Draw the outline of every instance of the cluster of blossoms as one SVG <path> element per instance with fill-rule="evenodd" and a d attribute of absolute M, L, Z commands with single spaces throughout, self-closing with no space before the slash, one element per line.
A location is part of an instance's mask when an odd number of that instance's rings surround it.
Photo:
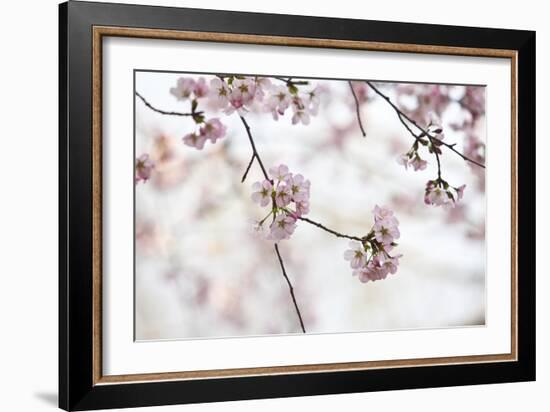
<path fill-rule="evenodd" d="M 399 264 L 399 260 L 403 255 L 390 255 L 390 253 L 398 243 L 394 242 L 401 236 L 398 227 L 399 223 L 393 212 L 388 207 L 382 207 L 377 206 L 373 209 L 374 219 L 374 226 L 366 236 L 362 238 L 361 242 L 355 241 L 350 242 L 350 249 L 346 250 L 343 257 L 350 262 L 350 265 L 353 270 L 353 275 L 358 277 L 361 282 L 365 283 L 369 281 L 373 281 L 385 279 L 389 273 L 395 274 Z"/>
<path fill-rule="evenodd" d="M 179 78 L 175 87 L 170 89 L 170 93 L 180 101 L 191 101 L 191 116 L 195 123 L 197 128 L 194 132 L 186 134 L 183 138 L 184 144 L 202 150 L 207 140 L 214 144 L 219 139 L 224 137 L 226 133 L 226 127 L 218 118 L 214 118 L 207 120 L 202 112 L 197 110 L 198 108 L 199 100 L 209 97 L 210 89 L 206 82 L 205 78 L 201 77 L 196 80 L 192 78 Z"/>
<path fill-rule="evenodd" d="M 420 146 L 424 146 L 428 148 L 428 152 L 437 156 L 442 154 L 441 147 L 444 136 L 442 128 L 438 124 L 438 122 L 434 122 L 435 115 L 430 114 L 431 119 L 426 130 L 431 138 L 429 139 L 423 136 L 416 139 L 409 151 L 398 158 L 397 162 L 405 167 L 412 166 L 414 171 L 423 170 L 427 167 L 427 161 L 423 160 L 418 153 Z M 452 207 L 463 198 L 464 190 L 467 185 L 462 185 L 458 187 L 452 187 L 444 180 L 440 176 L 436 179 L 427 181 L 424 199 L 425 204 L 437 206 Z"/>
<path fill-rule="evenodd" d="M 301 174 L 292 174 L 286 165 L 280 165 L 269 170 L 269 175 L 270 179 L 265 179 L 260 182 L 255 182 L 252 187 L 253 192 L 251 196 L 252 200 L 263 207 L 270 206 L 270 211 L 262 220 L 254 222 L 254 231 L 262 237 L 276 242 L 282 240 L 290 238 L 296 227 L 296 222 L 298 218 L 303 216 L 309 212 L 310 181 L 305 179 Z M 265 223 L 269 220 L 269 224 Z"/>
<path fill-rule="evenodd" d="M 426 169 L 428 162 L 422 159 L 419 153 L 420 145 L 428 148 L 429 153 L 433 153 L 442 154 L 440 147 L 444 138 L 443 130 L 439 125 L 436 117 L 437 116 L 430 112 L 430 120 L 426 131 L 431 135 L 431 140 L 424 136 L 416 138 L 415 141 L 408 152 L 399 156 L 397 160 L 398 164 L 403 165 L 407 170 L 410 165 L 414 171 L 419 171 Z"/>
<path fill-rule="evenodd" d="M 433 180 L 429 180 L 426 184 L 424 199 L 425 204 L 429 205 L 449 207 L 454 207 L 458 201 L 462 199 L 466 185 L 462 185 L 458 187 L 452 187 L 444 180 L 440 178 Z"/>
<path fill-rule="evenodd" d="M 135 182 L 136 184 L 141 181 L 145 183 L 150 179 L 152 171 L 155 167 L 155 162 L 150 159 L 149 155 L 145 153 L 138 157 L 135 162 Z"/>
<path fill-rule="evenodd" d="M 284 114 L 290 107 L 293 113 L 292 124 L 301 123 L 307 125 L 310 121 L 310 116 L 317 114 L 320 102 L 321 89 L 317 87 L 306 90 L 300 90 L 300 86 L 310 86 L 308 81 L 296 81 L 281 79 L 285 85 L 273 84 L 269 78 L 263 77 L 220 76 L 211 80 L 210 84 L 212 101 L 215 107 L 222 109 L 224 113 L 229 114 L 237 111 L 239 115 L 244 116 L 251 111 L 257 111 L 271 113 L 275 121 Z"/>
<path fill-rule="evenodd" d="M 456 131 L 463 132 L 464 138 L 464 155 L 480 164 L 485 164 L 485 144 L 479 139 L 476 127 L 477 123 L 485 114 L 485 91 L 484 87 L 465 86 L 431 85 L 411 84 L 400 84 L 395 89 L 398 104 L 404 112 L 417 122 L 422 122 L 434 114 L 440 118 L 452 104 L 459 106 L 462 119 L 448 126 Z M 470 163 L 471 168 L 480 180 L 480 187 L 484 187 L 484 179 L 485 175 L 483 169 Z"/>

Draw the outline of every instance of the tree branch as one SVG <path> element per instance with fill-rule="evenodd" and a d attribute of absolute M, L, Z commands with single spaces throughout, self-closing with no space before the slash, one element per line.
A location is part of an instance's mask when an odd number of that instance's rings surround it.
<path fill-rule="evenodd" d="M 274 246 L 279 262 L 283 275 L 288 285 L 290 293 L 301 327 L 303 333 L 306 333 L 302 317 L 295 297 L 294 290 L 292 284 L 287 275 L 284 265 L 283 260 L 280 253 L 279 248 L 277 243 L 275 243 Z"/>
<path fill-rule="evenodd" d="M 242 181 L 243 183 L 246 178 L 247 173 L 250 168 L 252 161 L 255 157 L 260 166 L 265 179 L 269 180 L 268 174 L 258 153 L 251 132 L 251 130 L 246 120 L 243 116 L 239 116 L 246 130 L 253 153 L 252 158 L 247 169 L 247 170 L 243 176 Z"/>
<path fill-rule="evenodd" d="M 256 159 L 261 168 L 263 174 L 265 179 L 269 180 L 269 177 L 261 159 L 256 148 L 254 140 L 252 136 L 251 130 L 246 120 L 243 116 L 240 116 L 241 121 L 245 127 L 253 153 L 251 159 L 243 176 L 241 181 L 244 182 L 252 164 L 254 159 Z M 290 280 L 287 275 L 283 260 L 279 250 L 278 244 L 276 242 L 274 246 L 277 255 L 283 276 L 287 283 L 289 288 L 290 293 L 300 324 L 303 333 L 306 333 L 302 317 L 294 293 L 294 289 Z"/>
<path fill-rule="evenodd" d="M 376 93 L 381 97 L 391 106 L 398 116 L 401 122 L 413 136 L 417 140 L 424 136 L 426 136 L 434 147 L 433 141 L 434 137 L 426 130 L 420 126 L 393 103 L 390 98 L 383 93 L 369 81 L 364 82 Z M 441 145 L 446 147 L 462 158 L 464 160 L 472 163 L 480 167 L 485 168 L 485 165 L 478 162 L 466 156 L 454 148 L 454 144 L 449 144 L 438 139 L 437 146 Z M 405 120 L 407 121 L 419 130 L 421 134 L 417 136 L 406 123 Z M 434 149 L 438 165 L 438 169 L 440 169 L 440 165 L 439 154 Z"/>
<path fill-rule="evenodd" d="M 298 85 L 308 85 L 309 83 L 309 81 L 304 81 L 306 80 L 300 81 L 301 80 L 296 81 L 291 78 L 285 78 L 281 77 L 273 76 L 274 79 L 284 82 L 288 85 L 290 86 L 291 85 L 297 86 Z"/>
<path fill-rule="evenodd" d="M 156 112 L 164 115 L 177 116 L 191 117 L 195 115 L 199 115 L 203 113 L 204 112 L 200 111 L 193 113 L 187 113 L 171 111 L 165 111 L 157 108 L 153 106 L 140 94 L 139 94 L 136 90 L 135 95 L 140 98 L 145 105 L 152 110 Z"/>
<path fill-rule="evenodd" d="M 360 105 L 356 94 L 351 81 L 348 81 L 349 86 L 355 102 L 356 112 L 356 114 L 359 126 L 362 133 L 363 137 L 366 137 L 366 133 L 363 126 L 360 113 Z"/>
<path fill-rule="evenodd" d="M 317 227 L 329 233 L 330 233 L 339 238 L 345 238 L 361 242 L 363 241 L 363 239 L 357 236 L 348 235 L 341 233 L 329 228 L 318 222 L 312 220 L 308 218 L 299 216 L 298 219 L 305 222 Z"/>
<path fill-rule="evenodd" d="M 252 165 L 255 158 L 256 158 L 255 154 L 252 154 L 252 155 L 244 173 L 241 179 L 241 183 L 245 183 L 243 182 L 245 181 L 249 171 Z"/>

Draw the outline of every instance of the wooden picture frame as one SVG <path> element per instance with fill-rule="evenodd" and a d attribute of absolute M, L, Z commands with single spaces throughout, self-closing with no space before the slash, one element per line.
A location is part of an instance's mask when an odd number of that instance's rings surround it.
<path fill-rule="evenodd" d="M 535 47 L 535 32 L 523 31 L 279 15 L 82 2 L 60 4 L 60 112 L 60 155 L 59 342 L 59 406 L 66 410 L 80 410 L 326 394 L 535 380 Z M 511 352 L 502 354 L 262 367 L 120 375 L 102 375 L 102 182 L 107 178 L 102 171 L 102 38 L 119 37 L 269 45 L 444 55 L 490 57 L 509 59 L 512 67 L 511 148 L 512 191 L 510 224 L 512 229 L 511 256 Z"/>

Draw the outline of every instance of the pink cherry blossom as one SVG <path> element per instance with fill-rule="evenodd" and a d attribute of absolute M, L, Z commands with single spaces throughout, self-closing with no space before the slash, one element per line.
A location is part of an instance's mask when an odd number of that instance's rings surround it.
<path fill-rule="evenodd" d="M 451 187 L 444 180 L 434 181 L 431 180 L 427 182 L 425 192 L 424 201 L 427 205 L 442 206 L 446 208 L 450 208 L 455 207 L 456 203 L 462 199 L 466 185 L 463 185 L 457 188 L 452 188 L 455 193 L 451 193 Z"/>
<path fill-rule="evenodd" d="M 362 244 L 358 242 L 353 241 L 349 243 L 350 249 L 346 250 L 344 254 L 345 260 L 349 261 L 351 268 L 356 269 L 362 268 L 367 263 L 367 257 L 364 248 Z"/>
<path fill-rule="evenodd" d="M 370 281 L 374 281 L 381 280 L 386 278 L 389 271 L 388 269 L 382 265 L 378 255 L 371 260 L 367 266 L 357 269 L 353 273 L 353 275 L 357 276 L 362 283 L 366 283 Z"/>
<path fill-rule="evenodd" d="M 136 159 L 135 168 L 136 175 L 135 176 L 135 184 L 139 183 L 141 181 L 145 183 L 149 180 L 152 172 L 155 167 L 155 162 L 149 158 L 149 154 L 145 153 L 140 156 Z"/>
<path fill-rule="evenodd" d="M 196 97 L 199 98 L 205 97 L 209 92 L 209 88 L 204 77 L 200 77 L 195 83 L 194 87 L 193 88 L 193 92 Z"/>
<path fill-rule="evenodd" d="M 417 171 L 426 169 L 428 163 L 426 162 L 428 161 L 422 160 L 418 155 L 414 157 L 414 158 L 410 163 L 411 166 L 413 167 L 414 171 Z"/>
<path fill-rule="evenodd" d="M 216 107 L 222 108 L 226 107 L 229 103 L 228 97 L 230 92 L 229 87 L 225 81 L 219 78 L 215 78 L 210 81 L 210 93 L 211 103 L 212 101 Z"/>
<path fill-rule="evenodd" d="M 398 224 L 397 219 L 394 218 L 394 212 L 386 206 L 381 207 L 377 205 L 376 204 L 372 212 L 374 216 L 375 222 L 382 220 L 386 220 L 392 218 L 392 216 L 395 220 L 395 223 L 393 224 L 397 225 Z"/>
<path fill-rule="evenodd" d="M 283 181 L 290 175 L 289 170 L 287 166 L 283 164 L 279 165 L 280 166 L 270 168 L 269 170 L 269 174 L 272 179 L 276 181 L 281 182 Z"/>
<path fill-rule="evenodd" d="M 256 77 L 254 80 L 255 87 L 254 90 L 254 100 L 259 101 L 263 101 L 264 98 L 266 94 L 266 91 L 270 89 L 272 85 L 271 80 L 267 77 Z"/>
<path fill-rule="evenodd" d="M 290 204 L 290 203 L 292 199 L 291 190 L 289 186 L 285 185 L 279 185 L 276 189 L 275 198 L 275 202 L 278 207 L 282 208 Z"/>
<path fill-rule="evenodd" d="M 229 115 L 236 111 L 241 115 L 245 115 L 247 111 L 244 106 L 245 102 L 244 98 L 241 92 L 237 89 L 233 89 L 230 93 L 228 97 L 229 103 L 230 105 L 223 111 L 228 115 Z"/>
<path fill-rule="evenodd" d="M 321 88 L 317 86 L 313 89 L 305 93 L 302 99 L 305 107 L 309 113 L 313 115 L 317 115 L 321 100 L 320 101 L 320 96 L 322 92 Z"/>
<path fill-rule="evenodd" d="M 308 200 L 303 200 L 299 201 L 295 201 L 295 206 L 296 208 L 295 213 L 295 217 L 300 217 L 305 215 L 309 213 L 310 208 L 310 204 Z"/>
<path fill-rule="evenodd" d="M 428 162 L 420 158 L 417 152 L 414 152 L 414 154 L 410 153 L 400 155 L 397 159 L 397 163 L 405 167 L 405 169 L 408 169 L 408 166 L 412 166 L 414 171 L 417 171 L 426 169 Z"/>
<path fill-rule="evenodd" d="M 428 204 L 431 204 L 436 206 L 440 206 L 448 202 L 448 197 L 446 191 L 442 188 L 438 186 L 432 188 L 427 191 L 426 198 L 424 198 L 428 200 Z"/>
<path fill-rule="evenodd" d="M 405 167 L 405 169 L 408 169 L 409 162 L 409 158 L 408 154 L 401 154 L 397 159 L 397 163 Z"/>
<path fill-rule="evenodd" d="M 218 118 L 214 118 L 205 122 L 203 126 L 200 129 L 200 135 L 214 143 L 220 138 L 224 137 L 226 133 L 226 126 L 222 124 Z"/>
<path fill-rule="evenodd" d="M 293 233 L 296 227 L 296 221 L 293 217 L 283 214 L 279 214 L 272 223 L 270 227 L 270 239 L 276 242 L 282 240 L 289 239 Z"/>
<path fill-rule="evenodd" d="M 241 79 L 237 77 L 233 82 L 232 87 L 234 91 L 240 93 L 244 102 L 247 103 L 251 102 L 254 99 L 256 90 L 256 84 L 254 79 L 250 78 L 245 78 Z"/>
<path fill-rule="evenodd" d="M 295 175 L 291 175 L 286 177 L 285 183 L 289 186 L 292 199 L 295 202 L 307 200 L 309 198 L 310 186 L 310 181 L 305 179 L 300 173 Z"/>
<path fill-rule="evenodd" d="M 272 114 L 274 120 L 278 120 L 279 115 L 284 115 L 285 111 L 289 107 L 291 100 L 291 96 L 289 92 L 287 87 L 279 85 L 277 86 L 272 86 L 269 96 L 265 104 L 265 109 Z"/>
<path fill-rule="evenodd" d="M 396 273 L 399 265 L 399 259 L 404 255 L 401 254 L 394 256 L 386 256 L 382 264 L 382 267 L 389 272 L 389 273 L 394 274 Z"/>
<path fill-rule="evenodd" d="M 202 150 L 206 141 L 206 137 L 204 135 L 196 133 L 189 133 L 184 136 L 183 139 L 184 144 L 185 144 L 191 147 L 194 147 L 199 150 Z"/>
<path fill-rule="evenodd" d="M 267 206 L 272 200 L 272 195 L 273 187 L 270 181 L 266 179 L 262 182 L 255 182 L 252 187 L 253 191 L 251 196 L 253 201 L 263 207 Z"/>
<path fill-rule="evenodd" d="M 232 83 L 228 99 L 230 104 L 224 111 L 228 115 L 236 111 L 243 117 L 249 110 L 244 106 L 252 104 L 256 93 L 256 84 L 254 78 L 235 78 Z"/>
<path fill-rule="evenodd" d="M 175 96 L 179 100 L 184 100 L 188 99 L 193 92 L 195 87 L 195 80 L 192 78 L 182 78 L 178 78 L 176 87 L 170 88 L 170 93 Z"/>
<path fill-rule="evenodd" d="M 301 123 L 304 125 L 308 125 L 310 122 L 310 116 L 305 110 L 295 109 L 292 119 L 292 124 L 295 125 L 299 123 Z"/>
<path fill-rule="evenodd" d="M 384 245 L 389 245 L 396 239 L 400 238 L 400 233 L 398 228 L 394 221 L 389 219 L 385 219 L 375 222 L 374 229 L 375 237 L 377 241 Z"/>

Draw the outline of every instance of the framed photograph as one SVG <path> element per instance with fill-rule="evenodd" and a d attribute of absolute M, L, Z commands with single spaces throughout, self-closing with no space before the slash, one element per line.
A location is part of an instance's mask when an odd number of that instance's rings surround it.
<path fill-rule="evenodd" d="M 535 32 L 524 31 L 82 2 L 60 4 L 60 317 L 60 408 L 81 410 L 535 380 Z"/>

